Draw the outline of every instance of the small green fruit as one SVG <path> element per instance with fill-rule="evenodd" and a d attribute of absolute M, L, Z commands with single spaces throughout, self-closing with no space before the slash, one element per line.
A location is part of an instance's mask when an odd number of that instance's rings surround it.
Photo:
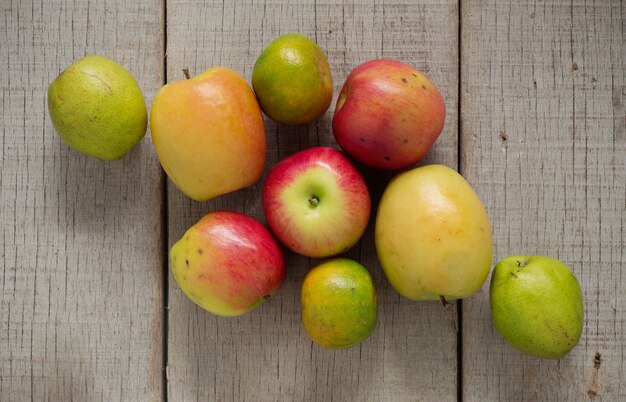
<path fill-rule="evenodd" d="M 497 264 L 492 274 L 490 288 L 490 305 L 494 325 L 503 337 L 515 347 L 530 355 L 546 359 L 559 359 L 568 354 L 578 344 L 582 331 L 584 318 L 582 293 L 578 281 L 570 269 L 557 259 L 543 256 L 512 256 L 504 259 Z"/>
<path fill-rule="evenodd" d="M 327 110 L 332 102 L 333 88 L 331 71 L 324 51 L 313 41 L 304 35 L 292 33 L 281 36 L 270 43 L 262 52 L 255 63 L 252 74 L 251 81 L 259 103 L 264 112 L 272 119 L 281 123 L 298 125 L 311 123 L 321 117 Z"/>
<path fill-rule="evenodd" d="M 147 127 L 147 108 L 139 86 L 130 73 L 114 61 L 98 56 L 88 56 L 71 65 L 52 82 L 48 89 L 48 108 L 54 128 L 65 143 L 80 152 L 104 160 L 113 160 L 121 158 L 144 137 Z"/>

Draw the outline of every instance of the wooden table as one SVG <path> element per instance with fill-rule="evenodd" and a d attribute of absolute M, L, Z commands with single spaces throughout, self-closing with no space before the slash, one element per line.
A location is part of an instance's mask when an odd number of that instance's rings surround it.
<path fill-rule="evenodd" d="M 0 5 L 0 106 L 2 134 L 0 152 L 0 245 L 0 401 L 401 401 L 626 400 L 626 163 L 626 6 L 617 0 L 529 1 L 382 1 L 274 0 L 214 1 L 149 0 L 65 1 L 1 0 Z M 544 361 L 527 356 L 509 346 L 494 329 L 488 307 L 488 281 L 479 293 L 445 309 L 438 303 L 414 303 L 399 297 L 383 276 L 374 250 L 371 224 L 361 242 L 345 255 L 360 260 L 373 274 L 379 291 L 379 322 L 371 338 L 357 347 L 339 352 L 326 351 L 310 342 L 300 323 L 299 287 L 304 274 L 316 261 L 287 252 L 288 276 L 280 295 L 253 312 L 240 318 L 218 318 L 196 307 L 181 292 L 168 269 L 167 248 L 204 214 L 215 209 L 238 210 L 264 221 L 259 195 L 262 184 L 200 204 L 185 198 L 163 175 L 149 136 L 121 161 L 105 162 L 83 156 L 64 145 L 53 130 L 47 111 L 47 85 L 70 63 L 90 52 L 118 60 L 135 75 L 150 105 L 156 90 L 167 81 L 182 79 L 181 67 L 188 66 L 193 75 L 217 64 L 232 67 L 249 80 L 256 57 L 271 40 L 287 32 L 300 32 L 315 40 L 326 52 L 335 78 L 335 96 L 350 70 L 367 59 L 386 57 L 406 61 L 426 73 L 440 87 L 448 108 L 444 131 L 424 163 L 441 163 L 460 170 L 482 198 L 490 215 L 495 239 L 494 263 L 511 254 L 540 254 L 560 258 L 574 270 L 583 287 L 586 315 L 581 343 L 561 361 Z M 321 120 L 309 126 L 289 127 L 267 120 L 268 168 L 287 155 L 315 144 L 336 146 L 331 130 L 332 107 Z M 375 206 L 391 173 L 370 170 L 366 174 Z"/>

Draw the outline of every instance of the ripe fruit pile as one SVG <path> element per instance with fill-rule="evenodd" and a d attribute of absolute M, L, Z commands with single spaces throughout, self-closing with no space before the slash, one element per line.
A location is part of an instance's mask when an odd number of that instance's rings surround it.
<path fill-rule="evenodd" d="M 474 190 L 459 173 L 443 165 L 413 166 L 423 158 L 444 129 L 445 103 L 436 86 L 419 71 L 399 61 L 380 59 L 362 63 L 348 75 L 338 97 L 331 127 L 339 148 L 314 147 L 297 152 L 273 166 L 264 181 L 262 203 L 269 229 L 255 219 L 233 211 L 213 211 L 198 221 L 172 247 L 169 254 L 171 270 L 182 291 L 197 305 L 217 315 L 238 316 L 254 309 L 278 292 L 285 279 L 285 263 L 279 242 L 296 253 L 315 258 L 336 257 L 356 244 L 364 233 L 372 213 L 369 189 L 359 170 L 359 163 L 377 169 L 405 169 L 394 177 L 384 191 L 375 218 L 375 248 L 386 278 L 399 293 L 410 300 L 441 300 L 443 304 L 475 294 L 485 282 L 492 264 L 493 240 L 488 214 Z M 152 140 L 163 169 L 179 190 L 196 201 L 205 201 L 252 185 L 262 178 L 266 160 L 266 136 L 262 113 L 282 124 L 307 124 L 321 117 L 330 106 L 333 89 L 331 71 L 322 48 L 301 34 L 289 34 L 276 39 L 258 57 L 252 76 L 252 88 L 236 71 L 223 67 L 211 68 L 195 77 L 163 86 L 155 96 L 150 115 Z M 577 344 L 581 334 L 583 318 L 582 294 L 576 278 L 561 262 L 543 257 L 510 257 L 495 267 L 489 292 L 495 326 L 516 348 L 543 358 L 561 358 Z M 146 134 L 147 110 L 137 83 L 123 67 L 107 59 L 91 55 L 73 64 L 50 84 L 48 98 L 50 117 L 61 138 L 76 150 L 101 159 L 119 159 Z M 375 328 L 377 317 L 376 290 L 370 272 L 358 262 L 343 258 L 323 260 L 306 275 L 302 285 L 302 319 L 305 330 L 314 341 L 327 348 L 338 349 L 354 346 L 367 338 Z"/>

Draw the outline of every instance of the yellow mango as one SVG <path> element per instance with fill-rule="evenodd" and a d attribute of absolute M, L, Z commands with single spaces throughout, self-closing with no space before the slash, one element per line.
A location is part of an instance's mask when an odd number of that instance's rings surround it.
<path fill-rule="evenodd" d="M 442 165 L 427 165 L 401 173 L 392 179 L 383 193 L 377 213 L 375 231 L 376 250 L 383 269 L 389 281 L 400 294 L 411 300 L 452 300 L 467 297 L 480 289 L 490 271 L 493 244 L 491 226 L 485 209 L 479 198 L 466 180 L 454 170 Z"/>

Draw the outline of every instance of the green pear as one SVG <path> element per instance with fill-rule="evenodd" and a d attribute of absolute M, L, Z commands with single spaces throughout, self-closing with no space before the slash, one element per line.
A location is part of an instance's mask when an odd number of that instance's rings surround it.
<path fill-rule="evenodd" d="M 147 129 L 147 108 L 139 86 L 131 74 L 120 65 L 110 59 L 91 55 L 75 62 L 58 76 L 48 87 L 48 109 L 54 127 L 61 139 L 71 147 L 82 153 L 104 160 L 113 160 L 121 158 L 143 138 Z"/>
<path fill-rule="evenodd" d="M 495 327 L 508 342 L 520 350 L 533 356 L 548 359 L 560 359 L 569 353 L 578 343 L 582 332 L 584 317 L 582 292 L 579 284 L 573 272 L 559 260 L 544 256 L 512 256 L 503 259 L 495 267 L 492 274 L 490 288 L 490 302 L 492 317 Z"/>

